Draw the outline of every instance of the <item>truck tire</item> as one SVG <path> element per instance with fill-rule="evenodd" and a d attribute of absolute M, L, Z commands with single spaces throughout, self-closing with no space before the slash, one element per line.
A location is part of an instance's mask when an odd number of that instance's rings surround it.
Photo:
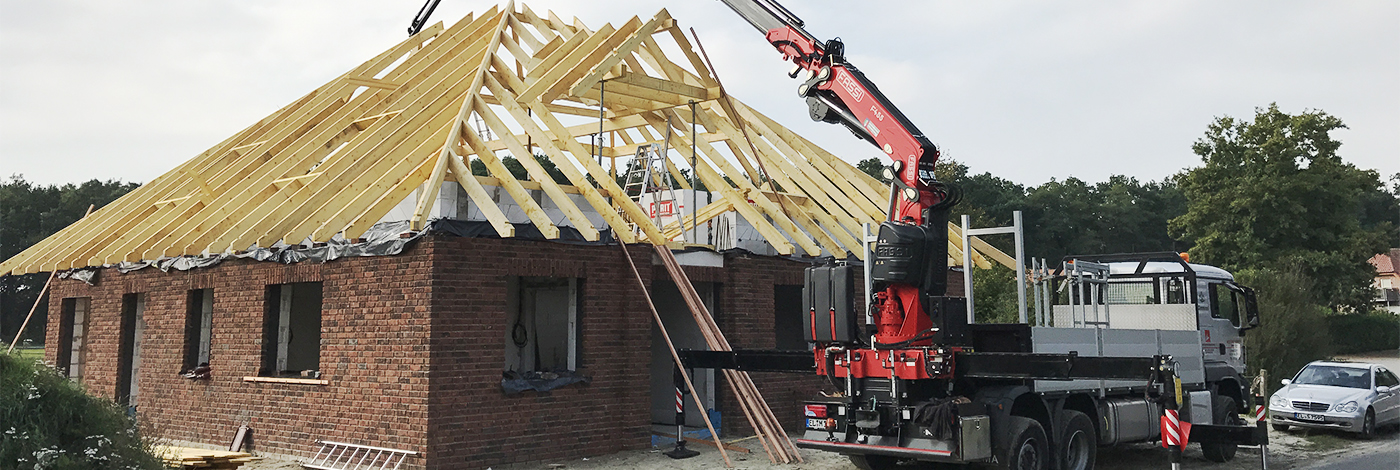
<path fill-rule="evenodd" d="M 1229 396 L 1217 395 L 1213 398 L 1212 404 L 1213 418 L 1212 422 L 1217 425 L 1243 425 L 1244 421 L 1240 418 L 1235 400 Z M 1203 456 L 1208 460 L 1219 463 L 1227 462 L 1233 459 L 1238 449 L 1238 444 L 1206 443 L 1202 442 Z"/>
<path fill-rule="evenodd" d="M 1057 414 L 1056 425 L 1057 429 L 1056 434 L 1057 438 L 1056 447 L 1061 470 L 1094 470 L 1096 463 L 1097 444 L 1098 438 L 1092 420 L 1084 413 L 1073 410 L 1062 410 Z"/>
<path fill-rule="evenodd" d="M 999 462 L 995 468 L 1009 470 L 1049 470 L 1051 458 L 1048 440 L 1044 429 L 1039 422 L 1029 418 L 1017 416 L 1011 416 L 1007 418 L 1008 446 Z"/>

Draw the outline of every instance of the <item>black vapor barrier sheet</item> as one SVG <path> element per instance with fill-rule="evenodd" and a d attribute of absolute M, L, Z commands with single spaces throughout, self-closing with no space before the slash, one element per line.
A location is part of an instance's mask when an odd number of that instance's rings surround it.
<path fill-rule="evenodd" d="M 402 253 L 406 246 L 428 233 L 441 233 L 470 238 L 500 238 L 490 223 L 483 221 L 465 221 L 439 218 L 431 220 L 424 231 L 412 232 L 408 221 L 381 222 L 368 229 L 357 243 L 338 234 L 321 246 L 316 246 L 308 239 L 304 244 L 290 245 L 279 242 L 270 247 L 252 247 L 244 252 L 233 254 L 164 257 L 154 260 L 120 263 L 115 266 L 122 274 L 152 267 L 168 272 L 172 270 L 181 271 L 213 266 L 229 259 L 242 259 L 289 264 L 311 261 L 322 263 L 340 258 L 370 256 L 390 256 Z M 560 237 L 550 241 L 532 224 L 513 224 L 516 239 L 538 240 L 581 245 L 603 245 L 615 242 L 611 229 L 600 231 L 599 241 L 588 241 L 573 227 L 559 227 Z M 94 286 L 100 267 L 88 267 L 58 273 L 58 278 L 79 280 Z"/>

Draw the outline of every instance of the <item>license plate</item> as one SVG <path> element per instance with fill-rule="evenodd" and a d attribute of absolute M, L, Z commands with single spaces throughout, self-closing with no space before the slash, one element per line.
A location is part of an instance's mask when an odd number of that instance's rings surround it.
<path fill-rule="evenodd" d="M 826 420 L 822 419 L 812 419 L 808 418 L 807 421 L 807 427 L 811 429 L 826 429 Z"/>
<path fill-rule="evenodd" d="M 1320 422 L 1325 420 L 1324 416 L 1315 414 L 1301 413 L 1296 413 L 1295 418 L 1299 420 L 1312 421 L 1316 421 Z"/>

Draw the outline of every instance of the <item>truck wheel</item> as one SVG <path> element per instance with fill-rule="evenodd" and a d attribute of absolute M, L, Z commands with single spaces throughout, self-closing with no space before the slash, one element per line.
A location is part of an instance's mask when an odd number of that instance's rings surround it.
<path fill-rule="evenodd" d="M 1057 447 L 1061 470 L 1093 470 L 1096 464 L 1097 437 L 1092 420 L 1084 413 L 1073 410 L 1062 410 L 1057 416 Z"/>
<path fill-rule="evenodd" d="M 1213 410 L 1213 423 L 1217 425 L 1244 425 L 1243 421 L 1239 416 L 1235 400 L 1229 396 L 1218 395 L 1213 398 L 1212 406 Z M 1219 463 L 1229 461 L 1233 459 L 1238 449 L 1238 444 L 1206 443 L 1202 442 L 1203 456 L 1208 460 Z"/>
<path fill-rule="evenodd" d="M 997 468 L 1011 470 L 1049 470 L 1051 457 L 1049 450 L 1049 443 L 1044 430 L 1040 423 L 1032 419 L 1018 416 L 1011 416 L 1007 418 L 1009 442 L 1009 446 L 1006 450 L 1006 454 Z"/>

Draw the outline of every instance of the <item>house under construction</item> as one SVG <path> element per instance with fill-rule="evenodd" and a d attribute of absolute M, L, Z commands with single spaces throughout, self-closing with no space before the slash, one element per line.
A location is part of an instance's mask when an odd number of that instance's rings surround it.
<path fill-rule="evenodd" d="M 511 462 L 599 455 L 650 444 L 653 424 L 674 422 L 671 358 L 618 243 L 625 243 L 677 348 L 705 348 L 679 290 L 647 245 L 670 246 L 731 344 L 750 349 L 806 349 L 800 330 L 802 270 L 820 256 L 863 258 L 866 227 L 885 220 L 890 188 L 725 93 L 700 49 L 667 12 L 596 27 L 513 3 L 419 32 L 107 206 L 0 264 L 0 274 L 63 271 L 52 287 L 46 357 L 97 394 L 128 404 L 172 440 L 226 445 L 241 425 L 249 426 L 258 451 L 310 457 L 319 439 L 414 451 L 404 468 L 477 468 Z M 799 402 L 822 386 L 816 377 L 756 373 L 753 378 L 780 420 L 797 423 Z M 695 373 L 699 407 L 719 412 L 724 433 L 748 432 L 732 396 L 713 374 Z M 950 225 L 950 266 L 960 265 L 965 247 L 979 267 L 1014 261 L 975 237 L 967 248 Z"/>

